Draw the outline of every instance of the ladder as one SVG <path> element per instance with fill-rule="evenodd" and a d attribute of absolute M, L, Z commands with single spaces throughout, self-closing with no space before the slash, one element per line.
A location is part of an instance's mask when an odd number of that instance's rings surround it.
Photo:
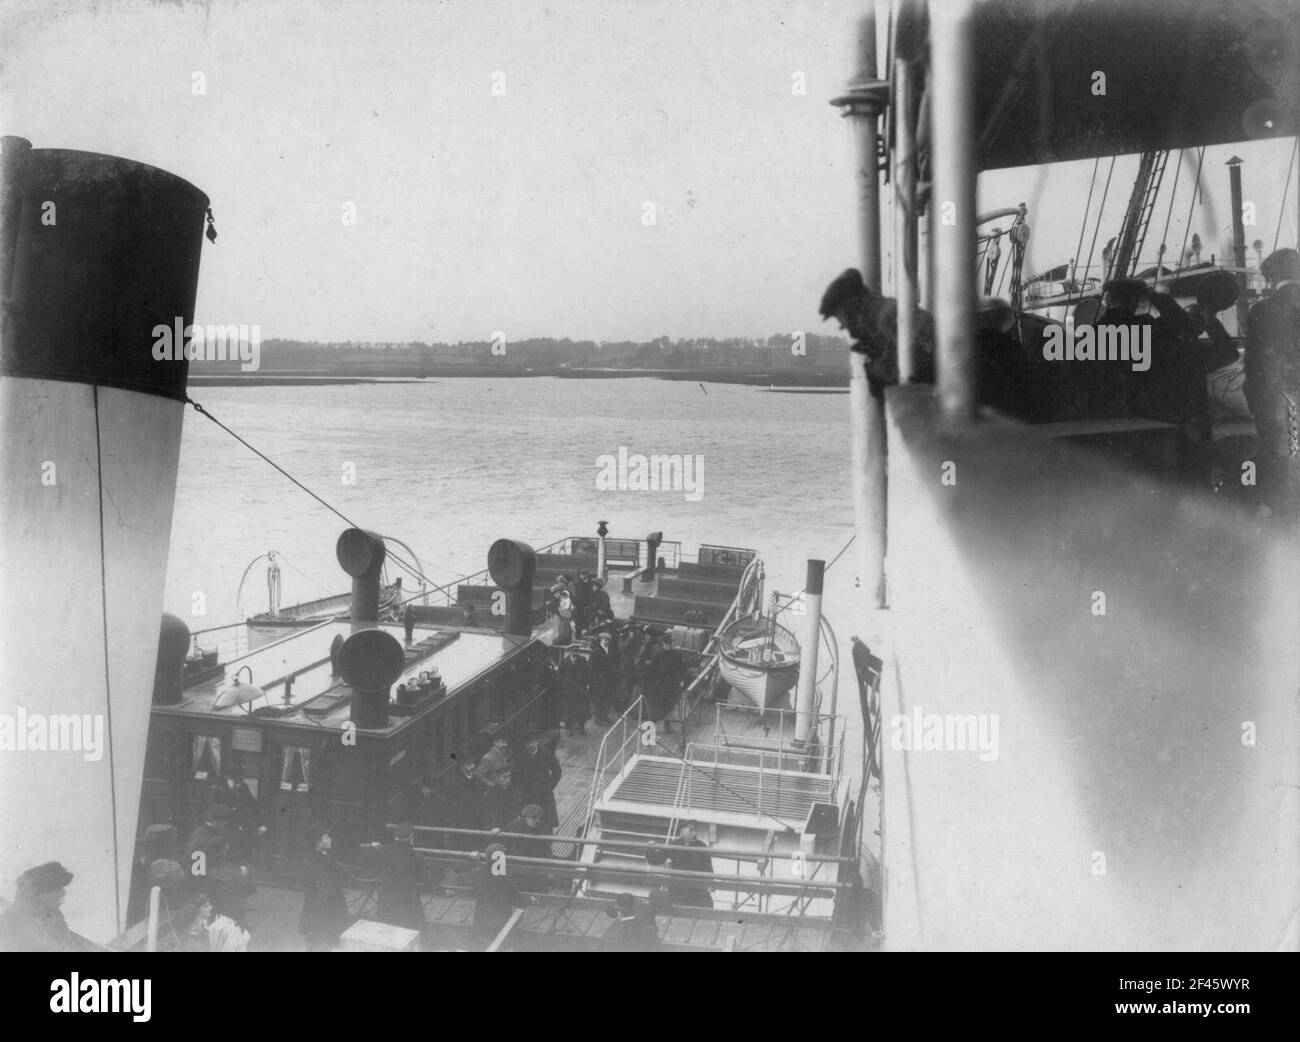
<path fill-rule="evenodd" d="M 1130 276 L 1136 268 L 1145 240 L 1149 224 L 1159 192 L 1169 152 L 1168 150 L 1152 150 L 1141 153 L 1138 172 L 1117 240 L 1116 249 L 1105 274 L 1106 281 Z"/>

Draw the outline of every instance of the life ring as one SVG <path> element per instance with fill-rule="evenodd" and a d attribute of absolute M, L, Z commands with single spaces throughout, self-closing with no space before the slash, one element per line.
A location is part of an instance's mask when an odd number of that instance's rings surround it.
<path fill-rule="evenodd" d="M 598 552 L 595 542 L 589 539 L 575 541 L 573 548 L 573 553 L 580 553 L 589 554 Z"/>
<path fill-rule="evenodd" d="M 719 551 L 716 556 L 716 563 L 726 565 L 733 565 L 737 563 L 737 559 L 736 554 L 730 551 Z"/>

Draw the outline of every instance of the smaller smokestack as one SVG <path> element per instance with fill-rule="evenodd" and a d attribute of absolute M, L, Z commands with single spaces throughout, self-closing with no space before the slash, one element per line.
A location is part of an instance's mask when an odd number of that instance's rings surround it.
<path fill-rule="evenodd" d="M 342 569 L 353 578 L 350 612 L 351 621 L 354 625 L 360 623 L 373 624 L 378 622 L 380 594 L 380 576 L 386 553 L 382 537 L 371 531 L 352 528 L 341 533 L 336 545 L 336 555 Z"/>
<path fill-rule="evenodd" d="M 174 614 L 162 613 L 157 661 L 152 701 L 154 705 L 174 705 L 182 702 L 184 683 L 184 667 L 190 641 L 190 632 L 186 624 Z"/>
<path fill-rule="evenodd" d="M 814 732 L 816 701 L 816 681 L 822 610 L 822 598 L 825 563 L 821 560 L 809 559 L 807 565 L 805 596 L 805 629 L 802 639 L 796 701 L 795 741 L 800 744 L 807 744 Z"/>
<path fill-rule="evenodd" d="M 521 541 L 501 538 L 495 541 L 488 550 L 488 568 L 493 582 L 506 593 L 506 615 L 504 632 L 508 635 L 532 636 L 532 594 L 535 571 L 535 551 L 530 545 Z"/>
<path fill-rule="evenodd" d="M 606 558 L 607 550 L 606 540 L 608 533 L 608 521 L 602 520 L 598 522 L 597 533 L 599 538 L 598 549 L 598 557 L 596 574 L 602 581 L 606 581 L 607 562 Z"/>
<path fill-rule="evenodd" d="M 352 634 L 338 650 L 338 668 L 344 680 L 353 690 L 349 716 L 358 728 L 378 729 L 387 726 L 390 689 L 405 667 L 405 652 L 398 639 L 382 629 L 365 629 Z"/>
<path fill-rule="evenodd" d="M 642 575 L 642 581 L 653 581 L 656 575 L 657 565 L 657 551 L 663 540 L 663 534 L 661 530 L 650 534 L 646 537 L 648 564 Z"/>

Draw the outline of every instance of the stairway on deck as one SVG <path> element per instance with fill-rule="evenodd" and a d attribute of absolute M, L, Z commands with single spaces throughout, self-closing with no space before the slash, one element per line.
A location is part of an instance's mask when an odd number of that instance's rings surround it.
<path fill-rule="evenodd" d="M 618 811 L 602 810 L 600 814 L 599 838 L 622 842 L 653 843 L 667 843 L 669 820 L 662 818 Z M 643 898 L 647 897 L 652 887 L 639 882 L 633 876 L 596 878 L 588 885 L 587 896 L 609 896 L 627 892 Z M 590 854 L 590 863 L 615 867 L 647 870 L 651 867 L 642 853 L 630 850 L 612 849 L 597 844 Z M 670 792 L 668 802 L 672 804 Z"/>

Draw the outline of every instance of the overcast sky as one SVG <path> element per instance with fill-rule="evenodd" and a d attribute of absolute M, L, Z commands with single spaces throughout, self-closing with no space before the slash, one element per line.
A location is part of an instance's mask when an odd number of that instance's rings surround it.
<path fill-rule="evenodd" d="M 263 336 L 328 340 L 448 340 L 543 336 L 601 339 L 757 335 L 820 328 L 815 309 L 825 282 L 856 260 L 851 142 L 847 126 L 828 102 L 848 81 L 858 0 L 696 0 L 401 3 L 214 0 L 207 5 L 105 3 L 88 13 L 57 3 L 0 2 L 0 131 L 29 138 L 35 146 L 103 151 L 155 164 L 190 180 L 210 196 L 221 239 L 203 254 L 198 321 L 261 324 Z M 1092 162 L 985 176 L 982 207 L 1030 203 L 1032 234 L 1029 272 L 1073 257 Z M 1258 194 L 1261 235 L 1271 245 L 1289 141 L 1247 147 L 1247 199 Z M 1210 213 L 1192 221 L 1210 249 L 1228 224 L 1226 150 L 1210 150 L 1204 162 Z M 1118 165 L 1107 207 L 1117 225 L 1136 163 Z M 1295 241 L 1294 184 L 1281 246 Z M 1186 211 L 1179 203 L 1168 238 L 1180 243 Z M 355 226 L 342 222 L 345 202 L 356 204 Z M 203 73 L 206 95 L 194 95 L 194 73 Z M 654 225 L 644 223 L 646 202 L 655 204 Z"/>

